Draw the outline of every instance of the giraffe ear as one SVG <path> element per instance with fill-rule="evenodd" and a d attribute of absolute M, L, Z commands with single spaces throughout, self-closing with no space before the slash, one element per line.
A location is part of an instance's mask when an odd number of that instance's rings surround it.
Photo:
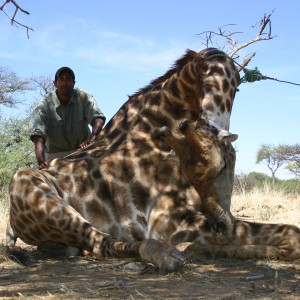
<path fill-rule="evenodd" d="M 238 136 L 237 134 L 233 134 L 228 131 L 221 129 L 218 134 L 218 139 L 222 141 L 233 142 L 237 140 Z"/>

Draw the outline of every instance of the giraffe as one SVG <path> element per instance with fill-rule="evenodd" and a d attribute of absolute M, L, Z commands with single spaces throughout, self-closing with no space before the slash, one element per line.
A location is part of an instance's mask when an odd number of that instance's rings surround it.
<path fill-rule="evenodd" d="M 233 136 L 223 135 L 223 132 L 212 126 L 206 120 L 199 118 L 196 123 L 192 123 L 185 120 L 179 126 L 180 136 L 166 127 L 160 129 L 161 136 L 166 142 L 175 152 L 179 159 L 183 173 L 192 183 L 202 199 L 208 198 L 210 204 L 216 213 L 218 218 L 223 219 L 224 215 L 223 210 L 218 206 L 223 193 L 231 193 L 233 184 L 233 166 L 235 154 L 234 148 L 229 144 L 236 138 Z M 201 238 L 196 238 L 191 242 L 182 242 L 177 245 L 177 249 L 183 252 L 191 259 L 197 259 L 208 256 L 228 258 L 250 259 L 255 258 L 269 258 L 285 260 L 294 260 L 300 258 L 300 229 L 296 226 L 284 224 L 266 224 L 242 221 L 237 219 L 234 223 L 234 229 L 233 234 L 229 240 L 222 232 L 215 231 L 214 240 L 209 239 L 209 235 L 203 229 Z"/>
<path fill-rule="evenodd" d="M 105 256 L 122 257 L 138 257 L 156 264 L 162 272 L 170 272 L 178 269 L 184 264 L 185 255 L 178 251 L 172 241 L 174 233 L 179 238 L 181 227 L 183 236 L 187 226 L 209 228 L 214 221 L 214 214 L 204 218 L 206 205 L 189 181 L 181 176 L 177 156 L 165 158 L 171 149 L 159 136 L 158 129 L 167 125 L 172 131 L 184 119 L 196 120 L 200 116 L 224 132 L 228 132 L 232 106 L 239 80 L 239 74 L 232 61 L 224 52 L 211 47 L 198 52 L 187 50 L 186 54 L 175 62 L 174 66 L 162 76 L 154 80 L 147 86 L 132 95 L 107 124 L 93 144 L 62 159 L 55 159 L 50 162 L 49 168 L 42 170 L 20 170 L 12 178 L 9 189 L 10 199 L 10 221 L 7 230 L 7 246 L 13 247 L 18 237 L 28 244 L 39 245 L 48 242 L 55 242 L 85 250 L 100 258 Z M 229 220 L 233 223 L 233 218 L 230 212 L 230 198 L 226 198 L 220 205 Z"/>

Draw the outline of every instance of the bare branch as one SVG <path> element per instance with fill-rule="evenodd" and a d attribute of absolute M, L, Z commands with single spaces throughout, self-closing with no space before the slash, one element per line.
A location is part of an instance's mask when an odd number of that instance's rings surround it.
<path fill-rule="evenodd" d="M 17 21 L 16 22 L 16 18 L 18 11 L 22 11 L 21 12 L 26 14 L 29 15 L 30 13 L 19 6 L 17 2 L 13 0 L 6 0 L 0 8 L 6 16 L 10 19 L 11 23 L 11 25 L 18 25 L 23 27 L 26 28 L 27 34 L 27 38 L 29 38 L 29 31 L 34 31 L 33 29 Z M 15 10 L 13 15 L 11 18 L 4 10 L 5 6 L 9 3 L 12 3 L 15 8 Z"/>
<path fill-rule="evenodd" d="M 218 28 L 218 31 L 205 31 L 195 35 L 200 36 L 200 38 L 204 40 L 203 44 L 207 47 L 211 45 L 219 45 L 218 38 L 225 39 L 225 45 L 227 45 L 229 49 L 228 54 L 230 57 L 236 60 L 239 57 L 237 53 L 241 50 L 256 42 L 270 40 L 274 38 L 272 35 L 271 17 L 274 11 L 274 9 L 271 13 L 264 15 L 262 19 L 257 22 L 253 27 L 259 26 L 259 29 L 255 38 L 245 43 L 240 45 L 236 39 L 235 36 L 244 32 L 232 32 L 224 27 L 236 25 L 234 24 L 230 24 L 224 25 Z M 254 52 L 239 65 L 239 71 L 243 70 L 250 62 L 253 57 L 255 56 L 255 52 Z M 224 50 L 225 46 L 217 48 Z"/>
<path fill-rule="evenodd" d="M 256 37 L 254 39 L 247 42 L 237 47 L 234 47 L 232 52 L 228 55 L 233 58 L 235 54 L 242 49 L 245 48 L 250 45 L 259 41 L 261 41 L 270 40 L 274 38 L 271 34 L 271 19 L 270 19 L 274 11 L 274 9 L 268 16 L 264 15 L 264 16 L 259 22 L 260 27 Z M 269 25 L 269 30 L 266 38 L 263 37 L 263 35 L 265 35 L 264 31 L 267 25 Z M 252 26 L 255 27 L 256 25 Z"/>
<path fill-rule="evenodd" d="M 0 105 L 3 105 L 9 107 L 13 107 L 17 104 L 22 103 L 22 100 L 19 100 L 18 95 L 23 93 L 32 89 L 30 81 L 19 78 L 16 73 L 5 68 L 1 67 L 0 68 Z"/>
<path fill-rule="evenodd" d="M 250 62 L 252 59 L 256 54 L 256 52 L 253 53 L 246 58 L 244 60 L 241 64 L 238 64 L 238 70 L 239 72 L 245 68 Z"/>
<path fill-rule="evenodd" d="M 264 16 L 259 22 L 260 27 L 256 37 L 254 39 L 247 42 L 237 47 L 234 47 L 232 52 L 228 55 L 231 57 L 232 57 L 239 51 L 244 48 L 245 48 L 250 45 L 257 42 L 262 41 L 270 40 L 274 38 L 271 34 L 271 15 L 273 14 L 274 10 L 267 16 L 265 14 Z M 264 31 L 267 25 L 269 25 L 269 29 L 267 35 L 267 37 L 262 37 L 265 35 Z"/>
<path fill-rule="evenodd" d="M 45 75 L 35 76 L 29 79 L 32 83 L 32 86 L 34 90 L 38 90 L 39 93 L 41 97 L 42 97 L 51 92 L 55 90 L 55 87 L 53 83 L 53 76 L 51 75 L 43 74 Z"/>
<path fill-rule="evenodd" d="M 236 42 L 233 38 L 234 34 L 238 34 L 243 32 L 236 32 L 226 31 L 224 28 L 224 27 L 229 26 L 233 26 L 236 24 L 227 24 L 218 28 L 218 31 L 205 31 L 196 35 L 203 39 L 204 41 L 203 43 L 207 48 L 209 45 L 218 44 L 218 37 L 225 38 L 225 43 L 228 43 L 234 45 L 236 44 Z M 225 46 L 221 47 L 218 48 L 222 49 L 220 48 L 225 48 Z M 201 36 L 205 35 L 205 37 L 204 38 Z"/>

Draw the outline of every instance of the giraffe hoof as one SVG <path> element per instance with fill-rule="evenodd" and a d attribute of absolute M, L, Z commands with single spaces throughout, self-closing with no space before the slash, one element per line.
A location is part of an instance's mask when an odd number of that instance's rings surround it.
<path fill-rule="evenodd" d="M 152 239 L 143 241 L 141 246 L 139 251 L 140 251 L 141 258 L 158 266 L 160 273 L 165 274 L 177 271 L 181 268 L 186 260 L 186 255 L 181 252 L 174 247 L 170 247 L 166 245 L 159 241 Z"/>
<path fill-rule="evenodd" d="M 187 258 L 184 253 L 181 252 L 174 247 L 170 247 L 167 251 L 166 250 L 165 257 L 162 263 L 159 267 L 159 270 L 161 274 L 166 274 L 178 271 L 184 264 L 186 262 Z"/>

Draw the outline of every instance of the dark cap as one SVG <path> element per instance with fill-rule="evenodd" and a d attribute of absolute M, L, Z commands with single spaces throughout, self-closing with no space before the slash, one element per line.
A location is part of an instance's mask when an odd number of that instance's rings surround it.
<path fill-rule="evenodd" d="M 60 67 L 62 68 L 58 69 L 55 75 L 55 80 L 57 80 L 57 78 L 60 74 L 64 72 L 68 72 L 72 77 L 75 82 L 75 75 L 72 69 L 68 67 Z"/>

